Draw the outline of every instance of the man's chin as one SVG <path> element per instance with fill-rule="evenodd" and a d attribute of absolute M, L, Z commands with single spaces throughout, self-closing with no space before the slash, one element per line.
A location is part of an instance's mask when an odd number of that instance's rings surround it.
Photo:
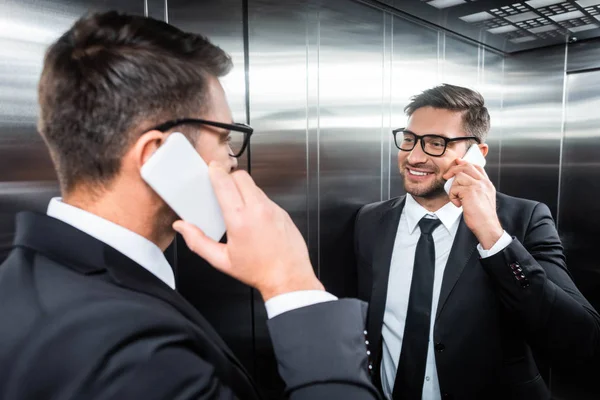
<path fill-rule="evenodd" d="M 424 188 L 423 187 L 419 187 L 415 185 L 406 185 L 405 183 L 404 187 L 405 191 L 410 194 L 414 197 L 418 197 L 426 199 L 431 199 L 443 197 L 447 195 L 442 185 L 437 185 Z"/>

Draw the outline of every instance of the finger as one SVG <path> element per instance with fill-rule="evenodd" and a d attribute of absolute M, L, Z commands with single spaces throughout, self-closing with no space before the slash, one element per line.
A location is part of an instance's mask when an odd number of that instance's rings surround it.
<path fill-rule="evenodd" d="M 489 180 L 489 177 L 487 173 L 483 167 L 479 165 L 473 164 L 474 168 L 476 168 L 478 172 L 482 174 L 483 176 Z"/>
<path fill-rule="evenodd" d="M 462 205 L 461 199 L 460 196 L 460 189 L 453 183 L 451 190 L 450 188 L 449 197 L 450 201 L 457 207 L 461 207 Z"/>
<path fill-rule="evenodd" d="M 241 170 L 233 173 L 232 176 L 236 184 L 238 189 L 241 194 L 245 204 L 255 203 L 268 200 L 267 196 L 264 193 L 255 183 L 251 177 L 246 171 Z"/>
<path fill-rule="evenodd" d="M 455 179 L 452 186 L 458 185 L 461 186 L 468 186 L 475 185 L 479 183 L 479 180 L 473 177 L 466 172 L 464 171 L 460 171 L 455 177 Z"/>
<path fill-rule="evenodd" d="M 478 170 L 476 165 L 467 162 L 460 159 L 461 164 L 451 167 L 443 176 L 444 179 L 449 180 L 453 176 L 455 176 L 462 172 L 466 173 L 471 176 L 477 179 L 483 179 L 486 177 Z"/>
<path fill-rule="evenodd" d="M 212 162 L 209 167 L 209 175 L 216 196 L 222 211 L 226 226 L 228 226 L 237 220 L 239 211 L 244 208 L 244 201 L 232 176 L 214 162 Z"/>
<path fill-rule="evenodd" d="M 226 273 L 231 269 L 231 264 L 225 244 L 218 243 L 205 235 L 198 227 L 190 223 L 181 220 L 175 222 L 173 225 L 173 229 L 182 235 L 188 247 L 195 253 L 207 261 L 217 269 Z"/>

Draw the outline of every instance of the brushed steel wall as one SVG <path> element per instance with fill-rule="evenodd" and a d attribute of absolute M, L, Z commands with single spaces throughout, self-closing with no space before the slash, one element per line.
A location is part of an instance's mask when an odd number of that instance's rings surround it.
<path fill-rule="evenodd" d="M 500 189 L 507 194 L 539 201 L 548 205 L 555 219 L 557 214 L 560 154 L 563 114 L 563 96 L 565 69 L 565 48 L 563 46 L 506 56 L 505 62 L 502 145 L 500 163 Z"/>
<path fill-rule="evenodd" d="M 48 45 L 58 38 L 78 17 L 87 12 L 114 9 L 118 9 L 131 13 L 144 14 L 144 0 L 125 2 L 114 0 L 5 0 L 0 3 L 0 261 L 5 258 L 12 244 L 14 229 L 14 217 L 16 212 L 27 209 L 45 212 L 49 199 L 59 194 L 59 190 L 52 164 L 45 146 L 36 129 L 37 109 L 37 84 L 41 70 L 45 51 Z"/>
<path fill-rule="evenodd" d="M 559 196 L 558 225 L 561 239 L 565 247 L 568 265 L 576 283 L 584 295 L 596 309 L 600 310 L 600 270 L 598 266 L 597 249 L 600 232 L 598 225 L 600 218 L 600 206 L 597 200 L 600 165 L 599 161 L 600 147 L 600 116 L 597 111 L 600 104 L 600 71 L 568 74 L 566 78 L 564 133 L 562 148 L 560 189 Z M 552 383 L 553 395 L 558 399 L 596 399 L 600 397 L 600 391 L 597 384 L 597 377 L 600 372 L 600 365 L 596 363 L 574 367 L 569 365 L 559 366 L 553 369 Z M 592 54 L 600 50 L 597 46 Z"/>

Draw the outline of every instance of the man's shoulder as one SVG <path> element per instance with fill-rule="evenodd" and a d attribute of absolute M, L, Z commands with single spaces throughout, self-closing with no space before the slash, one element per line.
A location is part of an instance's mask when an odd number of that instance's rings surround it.
<path fill-rule="evenodd" d="M 499 211 L 506 211 L 510 213 L 520 212 L 531 213 L 532 210 L 543 203 L 533 200 L 512 196 L 499 192 L 498 191 L 496 195 L 497 207 Z"/>
<path fill-rule="evenodd" d="M 134 331 L 139 328 L 143 329 L 144 324 L 150 326 L 158 324 L 179 324 L 184 318 L 161 300 L 120 286 L 104 273 L 89 275 L 77 272 L 76 266 L 67 266 L 42 254 L 22 248 L 15 248 L 0 266 L 0 297 L 9 296 L 11 300 L 0 304 L 0 313 L 7 315 L 17 315 L 11 330 L 27 333 L 35 326 L 51 326 L 55 329 L 67 330 L 74 321 L 86 326 L 105 325 L 108 320 L 115 330 Z"/>
<path fill-rule="evenodd" d="M 385 200 L 384 200 L 367 204 L 361 207 L 358 214 L 359 218 L 377 218 L 382 216 L 386 212 L 392 208 L 399 205 L 400 203 L 404 201 L 405 197 L 404 195 Z"/>

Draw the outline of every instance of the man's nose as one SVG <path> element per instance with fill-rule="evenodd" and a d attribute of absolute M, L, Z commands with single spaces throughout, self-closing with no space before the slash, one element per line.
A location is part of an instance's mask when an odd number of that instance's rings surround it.
<path fill-rule="evenodd" d="M 409 163 L 412 164 L 417 164 L 422 163 L 427 161 L 427 154 L 423 151 L 420 140 L 418 140 L 414 147 L 410 152 L 408 158 Z"/>
<path fill-rule="evenodd" d="M 235 157 L 230 157 L 231 172 L 237 169 L 238 167 L 238 159 Z"/>

